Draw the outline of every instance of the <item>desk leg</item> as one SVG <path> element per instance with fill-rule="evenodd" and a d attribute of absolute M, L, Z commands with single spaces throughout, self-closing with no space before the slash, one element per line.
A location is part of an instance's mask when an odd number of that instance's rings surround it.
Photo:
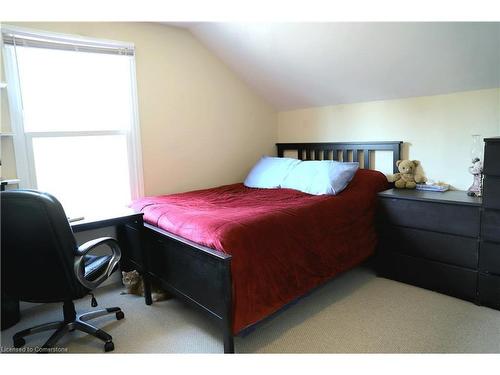
<path fill-rule="evenodd" d="M 145 301 L 146 305 L 152 305 L 153 301 L 152 302 L 151 287 L 151 282 L 149 274 L 148 274 L 146 270 L 143 274 L 144 293 Z"/>
<path fill-rule="evenodd" d="M 228 328 L 224 328 L 223 334 L 224 354 L 234 354 L 234 339 L 232 331 L 232 327 Z"/>
<path fill-rule="evenodd" d="M 151 278 L 148 271 L 148 267 L 149 263 L 147 251 L 145 248 L 144 230 L 143 221 L 141 217 L 141 220 L 137 222 L 137 230 L 139 234 L 139 245 L 140 249 L 139 250 L 141 255 L 142 263 L 142 274 L 144 289 L 144 293 L 145 301 L 146 305 L 152 305 L 153 301 L 152 302 L 151 287 Z"/>
<path fill-rule="evenodd" d="M 152 304 L 151 287 L 151 282 L 148 270 L 148 256 L 146 248 L 145 250 L 143 219 L 136 219 L 133 223 L 128 223 L 117 227 L 118 240 L 122 249 L 122 262 L 127 271 L 133 269 L 137 269 L 141 275 L 143 280 L 145 302 L 148 306 Z"/>

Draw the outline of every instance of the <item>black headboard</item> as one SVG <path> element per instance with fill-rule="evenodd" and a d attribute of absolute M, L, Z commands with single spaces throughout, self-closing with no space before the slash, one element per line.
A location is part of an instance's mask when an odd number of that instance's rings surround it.
<path fill-rule="evenodd" d="M 370 151 L 393 151 L 393 172 L 397 173 L 396 161 L 400 160 L 402 141 L 388 141 L 384 142 L 352 142 L 346 143 L 342 142 L 314 143 L 276 143 L 279 158 L 283 157 L 285 151 L 297 151 L 299 160 L 329 160 L 348 161 L 350 153 L 352 153 L 352 161 L 359 161 L 362 153 L 363 163 L 363 168 L 370 169 Z"/>

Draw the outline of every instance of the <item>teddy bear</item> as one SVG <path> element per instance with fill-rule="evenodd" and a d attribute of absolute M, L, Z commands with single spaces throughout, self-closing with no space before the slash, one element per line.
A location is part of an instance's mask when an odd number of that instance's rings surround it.
<path fill-rule="evenodd" d="M 395 187 L 399 189 L 415 189 L 417 184 L 425 183 L 427 179 L 423 175 L 416 173 L 416 169 L 420 162 L 416 160 L 398 160 L 396 163 L 399 173 L 394 174 L 389 180 L 395 183 Z"/>

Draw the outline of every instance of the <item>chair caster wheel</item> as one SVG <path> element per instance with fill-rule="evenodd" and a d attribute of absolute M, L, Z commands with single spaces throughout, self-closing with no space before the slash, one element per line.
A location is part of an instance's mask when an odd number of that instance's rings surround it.
<path fill-rule="evenodd" d="M 25 341 L 23 338 L 13 339 L 13 344 L 15 348 L 20 348 L 24 346 L 26 342 Z"/>
<path fill-rule="evenodd" d="M 107 342 L 106 342 L 104 346 L 104 350 L 105 352 L 109 352 L 114 350 L 114 343 L 111 341 Z"/>
<path fill-rule="evenodd" d="M 124 319 L 125 315 L 124 315 L 123 311 L 120 311 L 116 312 L 116 319 L 119 320 Z"/>

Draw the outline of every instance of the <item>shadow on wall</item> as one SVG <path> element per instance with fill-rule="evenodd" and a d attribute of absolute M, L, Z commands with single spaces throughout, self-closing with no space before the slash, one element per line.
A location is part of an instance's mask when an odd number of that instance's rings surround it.
<path fill-rule="evenodd" d="M 403 142 L 402 146 L 401 153 L 402 160 L 409 159 L 409 154 L 410 146 L 412 146 L 412 144 L 408 142 Z"/>
<path fill-rule="evenodd" d="M 402 160 L 409 160 L 410 150 L 412 143 L 408 142 L 404 142 L 402 146 L 401 155 Z M 417 167 L 415 172 L 422 175 L 427 178 L 427 176 L 425 170 L 425 166 L 420 163 Z M 453 190 L 457 190 L 456 186 L 450 185 L 450 189 Z M 439 181 L 433 181 L 433 182 L 437 183 L 440 182 L 445 182 L 443 181 L 437 180 Z M 432 182 L 432 181 L 428 181 L 428 182 Z"/>
<path fill-rule="evenodd" d="M 409 142 L 404 142 L 402 145 L 401 156 L 401 160 L 412 160 L 414 159 L 410 159 L 409 154 L 410 156 L 410 147 L 413 145 Z M 416 174 L 419 174 L 425 176 L 423 177 L 427 177 L 424 169 L 420 162 L 415 171 Z"/>

